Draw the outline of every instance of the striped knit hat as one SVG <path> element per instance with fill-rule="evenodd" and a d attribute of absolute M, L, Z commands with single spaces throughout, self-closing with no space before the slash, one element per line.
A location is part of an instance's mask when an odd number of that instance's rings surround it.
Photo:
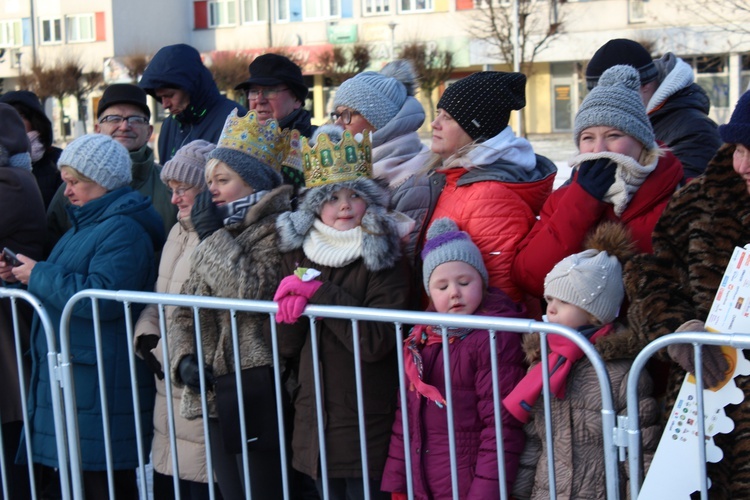
<path fill-rule="evenodd" d="M 457 224 L 449 218 L 441 218 L 434 221 L 427 232 L 425 244 L 421 254 L 423 261 L 423 284 L 429 296 L 429 281 L 432 274 L 437 267 L 445 262 L 459 261 L 464 262 L 475 268 L 482 278 L 485 288 L 488 284 L 488 273 L 479 249 L 466 232 L 459 230 Z"/>

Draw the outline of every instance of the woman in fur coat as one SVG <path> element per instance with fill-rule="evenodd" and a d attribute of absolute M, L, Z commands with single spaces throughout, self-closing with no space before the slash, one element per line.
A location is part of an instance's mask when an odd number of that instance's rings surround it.
<path fill-rule="evenodd" d="M 575 119 L 574 136 L 580 154 L 571 160 L 571 166 L 578 168 L 571 183 L 557 190 L 548 198 L 534 227 L 518 248 L 512 267 L 512 277 L 517 286 L 537 297 L 542 298 L 544 279 L 554 265 L 565 257 L 581 251 L 586 235 L 604 221 L 619 221 L 628 228 L 639 252 L 652 252 L 651 235 L 654 225 L 683 178 L 682 166 L 674 155 L 659 148 L 639 93 L 640 83 L 637 71 L 629 66 L 615 66 L 606 71 L 595 88 L 585 98 Z"/>
<path fill-rule="evenodd" d="M 182 289 L 182 294 L 260 300 L 270 300 L 278 284 L 280 259 L 275 226 L 277 216 L 290 208 L 291 186 L 282 186 L 278 171 L 268 165 L 272 156 L 265 147 L 270 144 L 282 149 L 285 138 L 274 119 L 259 125 L 254 111 L 239 119 L 235 110 L 228 118 L 217 147 L 209 155 L 205 175 L 208 189 L 197 196 L 191 212 L 192 223 L 201 241 L 193 251 L 189 276 Z M 176 385 L 185 385 L 180 411 L 184 418 L 208 417 L 214 471 L 224 499 L 244 498 L 242 458 L 237 452 L 228 451 L 233 443 L 226 443 L 222 432 L 230 427 L 218 419 L 213 383 L 215 378 L 248 368 L 271 367 L 273 363 L 271 348 L 264 340 L 262 330 L 266 314 L 237 313 L 240 366 L 235 366 L 230 311 L 214 309 L 201 309 L 199 314 L 206 376 L 208 415 L 202 415 L 199 368 L 196 355 L 194 315 L 191 308 L 176 308 L 169 330 L 172 378 Z M 279 450 L 277 446 L 269 450 L 249 452 L 252 494 L 253 498 L 278 498 L 282 496 Z M 275 406 L 262 409 L 276 418 Z"/>
<path fill-rule="evenodd" d="M 283 252 L 280 265 L 283 278 L 274 298 L 279 304 L 277 333 L 281 355 L 299 362 L 299 387 L 294 395 L 293 468 L 315 479 L 321 496 L 324 486 L 321 476 L 320 445 L 318 438 L 313 372 L 312 343 L 317 343 L 321 373 L 325 422 L 325 441 L 329 494 L 331 499 L 362 498 L 364 487 L 369 488 L 371 498 L 390 498 L 379 491 L 380 479 L 385 462 L 396 403 L 398 375 L 394 324 L 386 322 L 363 322 L 359 324 L 359 333 L 368 462 L 369 485 L 363 485 L 355 379 L 351 321 L 329 318 L 319 319 L 316 331 L 311 333 L 309 318 L 300 318 L 306 304 L 405 309 L 408 297 L 408 270 L 401 256 L 397 218 L 388 210 L 389 196 L 388 189 L 370 178 L 369 144 L 356 143 L 349 131 L 343 133 L 341 152 L 352 146 L 357 152 L 356 164 L 344 169 L 350 173 L 339 175 L 327 170 L 320 159 L 334 155 L 334 165 L 340 166 L 345 158 L 337 158 L 338 151 L 325 133 L 319 136 L 312 154 L 312 167 L 305 170 L 306 186 L 297 211 L 282 214 L 277 221 L 280 248 Z"/>
<path fill-rule="evenodd" d="M 724 143 L 708 166 L 704 175 L 693 180 L 672 199 L 655 228 L 653 238 L 654 254 L 637 256 L 625 268 L 627 289 L 631 302 L 627 318 L 644 343 L 678 330 L 701 331 L 734 248 L 750 243 L 750 93 L 745 93 L 739 101 L 729 123 L 718 128 Z M 737 376 L 734 381 L 746 396 L 741 404 L 726 406 L 726 415 L 734 421 L 734 430 L 727 434 L 716 434 L 713 442 L 722 449 L 723 459 L 717 463 L 708 463 L 708 475 L 712 482 L 709 494 L 712 499 L 746 498 L 750 489 L 750 462 L 747 458 L 750 453 L 750 376 Z M 670 410 L 686 372 L 694 372 L 692 345 L 682 344 L 669 347 L 667 355 L 671 362 L 666 408 Z M 723 380 L 728 366 L 718 347 L 706 345 L 702 348 L 704 383 L 706 387 L 714 386 Z"/>

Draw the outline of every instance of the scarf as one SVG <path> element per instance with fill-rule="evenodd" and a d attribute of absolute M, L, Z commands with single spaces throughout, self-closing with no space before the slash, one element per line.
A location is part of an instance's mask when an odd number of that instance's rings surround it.
<path fill-rule="evenodd" d="M 257 203 L 263 196 L 269 192 L 268 190 L 255 192 L 247 196 L 231 202 L 219 207 L 219 211 L 223 219 L 225 226 L 241 222 L 243 221 L 250 207 Z"/>
<path fill-rule="evenodd" d="M 394 189 L 402 184 L 410 177 L 420 170 L 425 162 L 429 157 L 429 149 L 422 144 L 417 133 L 413 132 L 395 138 L 383 144 L 372 149 L 373 173 L 374 178 L 387 180 L 390 188 Z"/>
<path fill-rule="evenodd" d="M 46 149 L 39 138 L 40 135 L 38 131 L 31 131 L 27 132 L 31 147 L 30 151 L 31 161 L 36 162 L 40 160 L 44 156 Z"/>
<path fill-rule="evenodd" d="M 321 220 L 316 218 L 302 245 L 303 251 L 308 258 L 317 264 L 337 268 L 345 266 L 361 257 L 363 249 L 362 242 L 362 230 L 361 226 L 345 231 L 340 231 L 326 225 Z"/>
<path fill-rule="evenodd" d="M 513 164 L 521 171 L 530 172 L 536 168 L 537 160 L 531 144 L 524 138 L 516 136 L 509 125 L 497 135 L 483 142 L 474 144 L 472 148 L 465 154 L 454 155 L 443 163 L 441 170 L 460 166 L 469 169 L 502 161 Z"/>
<path fill-rule="evenodd" d="M 584 356 L 583 351 L 573 342 L 559 335 L 549 335 L 547 339 L 550 351 L 548 358 L 550 391 L 559 399 L 565 399 L 566 380 L 575 363 Z M 517 419 L 523 423 L 527 423 L 532 409 L 543 389 L 542 370 L 542 363 L 537 363 L 508 395 L 502 401 L 504 407 Z M 578 331 L 594 345 L 599 338 L 612 332 L 614 328 L 612 323 L 602 327 L 595 327 L 587 326 L 583 327 Z"/>
<path fill-rule="evenodd" d="M 405 371 L 410 384 L 410 390 L 416 391 L 417 398 L 422 395 L 442 408 L 447 403 L 436 387 L 423 382 L 424 371 L 421 348 L 442 342 L 441 328 L 437 332 L 434 326 L 416 325 L 404 342 L 404 361 Z M 467 335 L 474 331 L 470 328 L 447 328 L 448 344 L 461 340 Z"/>
<path fill-rule="evenodd" d="M 612 204 L 616 215 L 621 217 L 633 196 L 647 178 L 655 169 L 659 159 L 657 155 L 649 165 L 642 165 L 629 156 L 610 152 L 601 152 L 599 153 L 583 153 L 573 158 L 570 163 L 571 167 L 576 168 L 585 161 L 603 158 L 609 158 L 617 164 L 615 180 L 603 197 L 602 201 Z"/>
<path fill-rule="evenodd" d="M 658 69 L 669 70 L 667 75 L 662 79 L 656 91 L 650 99 L 646 109 L 647 113 L 650 113 L 661 107 L 673 94 L 691 85 L 694 81 L 694 73 L 692 67 L 680 58 L 671 53 L 668 53 L 660 59 L 654 62 Z"/>

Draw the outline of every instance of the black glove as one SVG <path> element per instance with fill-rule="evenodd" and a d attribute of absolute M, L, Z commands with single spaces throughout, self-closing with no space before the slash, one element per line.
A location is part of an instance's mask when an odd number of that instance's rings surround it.
<path fill-rule="evenodd" d="M 596 199 L 601 201 L 606 193 L 615 181 L 615 175 L 618 164 L 607 158 L 598 158 L 600 159 L 584 161 L 578 168 L 577 183 L 588 193 Z"/>
<path fill-rule="evenodd" d="M 159 335 L 148 334 L 139 337 L 136 346 L 136 350 L 147 366 L 160 380 L 164 380 L 164 373 L 161 365 L 155 356 L 152 351 L 158 346 L 160 339 Z"/>
<path fill-rule="evenodd" d="M 180 377 L 184 385 L 191 388 L 196 392 L 200 392 L 200 384 L 199 367 L 197 359 L 195 355 L 191 354 L 183 357 L 179 364 L 178 369 Z M 215 379 L 213 375 L 213 368 L 207 364 L 205 366 L 205 380 L 207 388 L 208 389 L 212 388 L 215 382 Z"/>
<path fill-rule="evenodd" d="M 201 241 L 209 236 L 219 229 L 223 227 L 223 220 L 219 213 L 218 207 L 213 203 L 211 194 L 207 189 L 196 196 L 191 212 L 191 220 L 196 231 Z"/>

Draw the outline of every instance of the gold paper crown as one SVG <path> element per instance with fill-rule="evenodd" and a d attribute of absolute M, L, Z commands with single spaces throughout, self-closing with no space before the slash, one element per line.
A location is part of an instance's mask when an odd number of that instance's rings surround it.
<path fill-rule="evenodd" d="M 281 165 L 287 165 L 301 169 L 299 132 L 295 130 L 282 130 L 277 121 L 272 119 L 267 120 L 265 124 L 261 124 L 255 111 L 251 111 L 242 117 L 238 117 L 236 107 L 226 119 L 217 147 L 235 150 L 252 156 L 276 171 L 280 171 Z"/>
<path fill-rule="evenodd" d="M 339 144 L 333 144 L 329 136 L 324 133 L 320 134 L 314 147 L 310 147 L 306 138 L 302 138 L 302 158 L 306 187 L 315 187 L 327 184 L 352 180 L 362 177 L 370 178 L 372 174 L 371 147 L 368 130 L 364 132 L 362 140 L 358 142 L 349 131 L 345 131 Z"/>

